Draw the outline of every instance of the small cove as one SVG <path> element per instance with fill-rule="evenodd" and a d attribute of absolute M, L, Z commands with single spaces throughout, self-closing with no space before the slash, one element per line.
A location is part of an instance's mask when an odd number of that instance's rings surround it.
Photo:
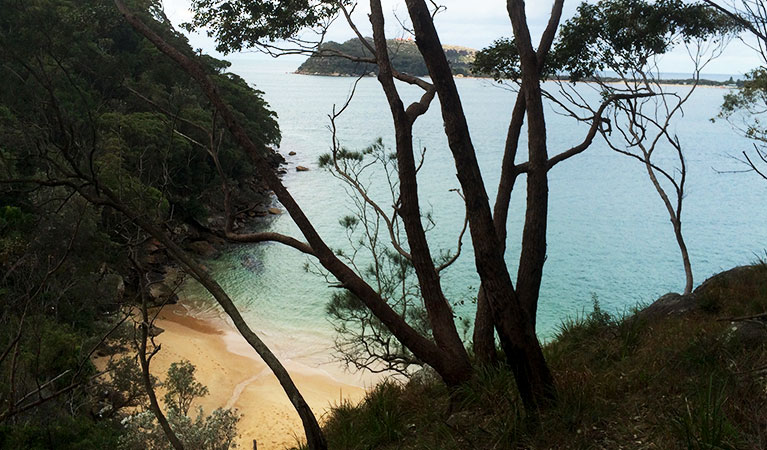
<path fill-rule="evenodd" d="M 594 297 L 609 311 L 619 313 L 683 287 L 682 266 L 666 211 L 639 163 L 613 152 L 598 138 L 586 152 L 561 164 L 550 173 L 550 199 L 547 258 L 541 295 L 538 328 L 541 339 L 549 339 L 562 319 L 590 311 Z M 712 123 L 726 89 L 699 88 L 673 127 L 685 148 L 689 172 L 683 224 L 697 284 L 716 272 L 755 261 L 767 249 L 767 210 L 762 205 L 767 183 L 752 174 L 723 174 L 717 172 L 742 168 L 730 156 L 752 146 L 721 120 Z M 292 249 L 272 243 L 237 247 L 206 265 L 240 306 L 246 318 L 278 355 L 314 367 L 332 363 L 333 330 L 325 315 L 325 305 L 332 292 L 323 278 L 303 270 L 310 258 Z M 317 167 L 318 156 L 330 149 L 329 112 L 346 99 L 354 80 L 349 78 L 304 76 L 262 68 L 239 60 L 231 69 L 259 88 L 278 115 L 283 137 L 280 151 L 289 162 L 283 180 L 327 242 L 334 248 L 344 248 L 345 236 L 338 220 L 349 212 L 349 198 L 338 180 Z M 426 148 L 426 160 L 419 178 L 422 205 L 433 213 L 436 225 L 429 237 L 433 250 L 454 249 L 464 214 L 460 200 L 450 189 L 459 187 L 443 131 L 437 104 L 417 122 L 414 134 L 418 148 Z M 505 134 L 515 95 L 484 79 L 459 79 L 458 84 L 491 201 L 497 184 Z M 381 89 L 374 77 L 361 80 L 349 109 L 339 120 L 339 139 L 350 149 L 362 148 L 381 136 L 386 145 L 392 145 L 393 128 Z M 478 282 L 468 239 L 461 259 L 442 276 L 442 284 L 458 315 L 471 318 Z M 581 142 L 586 127 L 555 113 L 550 106 L 546 111 L 551 155 Z M 513 274 L 516 268 L 523 217 L 524 179 L 515 188 L 509 222 L 509 248 L 505 257 Z M 266 229 L 301 237 L 288 214 L 268 218 Z M 189 282 L 182 295 L 202 307 L 210 304 L 202 289 Z M 406 101 L 417 97 L 418 90 L 401 86 Z M 308 172 L 295 172 L 297 164 L 311 168 Z"/>

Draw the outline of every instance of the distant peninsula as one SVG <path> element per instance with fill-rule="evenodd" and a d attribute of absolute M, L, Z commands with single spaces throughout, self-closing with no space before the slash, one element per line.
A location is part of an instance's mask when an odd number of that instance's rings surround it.
<path fill-rule="evenodd" d="M 330 41 L 321 45 L 317 54 L 310 57 L 295 71 L 300 74 L 340 76 L 358 76 L 368 74 L 377 74 L 378 68 L 375 64 L 350 60 L 344 57 L 333 55 L 339 53 L 358 58 L 368 58 L 372 56 L 370 52 L 360 39 L 355 38 L 342 43 Z M 387 41 L 393 67 L 398 71 L 419 77 L 428 76 L 428 70 L 422 57 L 413 39 L 391 39 Z M 471 65 L 477 52 L 475 49 L 457 46 L 443 46 L 454 75 L 459 76 L 472 76 Z M 372 38 L 366 38 L 368 42 L 372 43 Z"/>
<path fill-rule="evenodd" d="M 310 57 L 299 66 L 295 73 L 307 75 L 336 76 L 349 76 L 376 75 L 379 69 L 376 64 L 353 60 L 339 54 L 347 55 L 356 58 L 370 58 L 372 54 L 359 38 L 354 38 L 342 43 L 331 41 L 322 44 L 318 52 Z M 427 67 L 413 39 L 391 39 L 387 41 L 393 67 L 398 71 L 419 77 L 429 76 Z M 473 62 L 478 51 L 467 47 L 444 45 L 444 50 L 454 75 L 458 77 L 468 76 L 486 78 L 492 78 L 493 74 L 473 71 Z M 731 77 L 727 81 L 704 79 L 698 79 L 697 84 L 704 86 L 741 87 L 744 80 L 735 80 Z M 658 81 L 664 84 L 683 85 L 693 85 L 697 80 L 690 78 L 664 78 Z M 599 80 L 604 83 L 620 83 L 621 77 L 604 76 Z M 553 77 L 548 80 L 568 81 L 567 77 Z M 581 81 L 590 82 L 598 81 L 592 78 L 588 78 Z M 372 37 L 365 39 L 373 46 Z"/>

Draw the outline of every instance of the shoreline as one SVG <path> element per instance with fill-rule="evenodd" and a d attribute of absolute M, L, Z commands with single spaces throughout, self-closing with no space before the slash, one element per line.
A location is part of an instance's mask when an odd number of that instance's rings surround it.
<path fill-rule="evenodd" d="M 240 448 L 253 448 L 253 440 L 257 442 L 259 450 L 281 450 L 295 445 L 304 434 L 299 418 L 277 380 L 259 356 L 224 318 L 211 315 L 199 316 L 192 314 L 181 304 L 165 306 L 155 319 L 155 325 L 164 330 L 154 340 L 163 347 L 152 360 L 151 373 L 162 380 L 171 363 L 185 359 L 196 366 L 195 376 L 197 380 L 208 387 L 210 394 L 195 401 L 193 407 L 201 406 L 207 415 L 217 408 L 236 408 L 242 417 L 238 425 L 239 437 L 236 442 Z M 328 408 L 345 401 L 358 402 L 376 379 L 370 376 L 349 374 L 335 364 L 318 365 L 297 360 L 286 359 L 278 355 L 320 423 Z"/>
<path fill-rule="evenodd" d="M 371 74 L 357 75 L 338 73 L 300 72 L 298 70 L 286 73 L 298 75 L 320 77 L 347 78 L 376 78 Z M 738 86 L 721 83 L 715 80 L 705 79 L 699 81 L 718 83 L 716 84 L 698 84 L 695 88 L 721 88 L 734 89 Z M 691 87 L 693 84 L 685 83 L 679 83 L 677 79 L 660 79 L 658 84 L 665 87 Z M 455 79 L 487 80 L 495 83 L 493 76 L 461 75 L 453 74 Z M 581 80 L 574 83 L 577 84 L 597 84 L 594 80 Z M 604 80 L 604 84 L 620 84 L 620 80 L 616 79 Z M 560 81 L 569 83 L 569 80 L 546 79 L 541 82 L 555 82 Z M 420 76 L 419 78 L 430 80 L 429 76 Z"/>

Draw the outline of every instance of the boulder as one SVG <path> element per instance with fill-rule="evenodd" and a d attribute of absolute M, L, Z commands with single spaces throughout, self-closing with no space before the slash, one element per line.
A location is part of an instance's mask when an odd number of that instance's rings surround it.
<path fill-rule="evenodd" d="M 296 152 L 295 151 L 291 151 L 287 154 L 290 156 L 295 156 L 296 154 Z"/>
<path fill-rule="evenodd" d="M 241 265 L 247 270 L 251 272 L 257 272 L 263 269 L 263 264 L 260 260 L 255 257 L 251 255 L 244 255 L 241 259 Z"/>
<path fill-rule="evenodd" d="M 206 241 L 195 241 L 187 244 L 187 248 L 198 255 L 208 258 L 211 258 L 217 256 L 219 252 L 210 242 Z"/>
<path fill-rule="evenodd" d="M 431 367 L 425 364 L 422 368 L 412 373 L 407 383 L 428 385 L 440 380 L 438 373 Z"/>
<path fill-rule="evenodd" d="M 645 317 L 665 317 L 673 315 L 679 315 L 687 313 L 697 308 L 697 303 L 693 295 L 681 295 L 677 293 L 667 293 L 659 298 L 654 302 L 642 310 L 639 314 Z"/>
<path fill-rule="evenodd" d="M 178 297 L 174 292 L 167 284 L 161 282 L 157 282 L 149 285 L 149 294 L 152 298 L 156 304 L 160 304 L 165 303 L 174 304 L 178 301 Z"/>
<path fill-rule="evenodd" d="M 296 167 L 296 171 L 301 172 L 309 171 L 310 169 L 304 166 L 299 165 L 297 166 Z"/>
<path fill-rule="evenodd" d="M 96 290 L 98 298 L 104 303 L 113 304 L 117 304 L 121 302 L 124 296 L 125 288 L 123 277 L 117 274 L 107 273 L 98 280 L 96 284 Z"/>
<path fill-rule="evenodd" d="M 767 322 L 756 320 L 752 320 L 748 321 L 732 322 L 732 330 L 734 337 L 738 339 L 745 347 L 754 348 L 767 342 Z"/>

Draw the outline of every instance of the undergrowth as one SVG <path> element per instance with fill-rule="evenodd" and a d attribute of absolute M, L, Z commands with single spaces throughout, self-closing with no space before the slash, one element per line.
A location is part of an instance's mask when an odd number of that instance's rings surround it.
<path fill-rule="evenodd" d="M 693 293 L 698 306 L 693 312 L 665 317 L 648 317 L 636 311 L 617 316 L 606 314 L 595 300 L 593 311 L 562 322 L 555 338 L 543 348 L 557 383 L 557 404 L 539 413 L 535 420 L 523 411 L 510 370 L 504 367 L 479 367 L 471 381 L 451 391 L 436 379 L 403 383 L 388 380 L 378 385 L 357 405 L 345 403 L 333 408 L 324 420 L 323 427 L 331 450 L 403 449 L 659 449 L 767 449 L 767 340 L 746 339 L 738 329 L 741 324 L 767 328 L 767 322 L 728 319 L 767 313 L 767 264 L 760 263 L 714 276 Z"/>

